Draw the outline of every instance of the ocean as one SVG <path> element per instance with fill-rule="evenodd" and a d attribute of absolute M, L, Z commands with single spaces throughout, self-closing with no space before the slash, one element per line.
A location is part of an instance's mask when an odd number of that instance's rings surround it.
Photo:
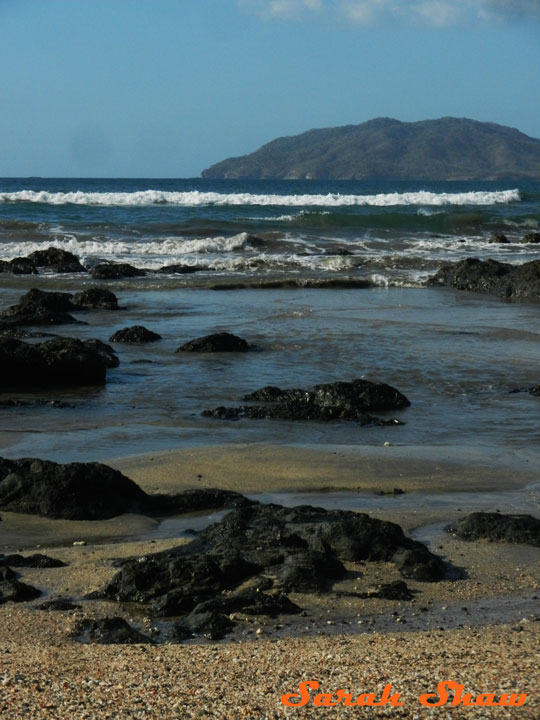
<path fill-rule="evenodd" d="M 43 272 L 35 276 L 0 274 L 0 308 L 13 304 L 28 288 L 73 291 L 92 285 L 106 286 L 117 294 L 122 310 L 78 314 L 88 325 L 63 325 L 49 329 L 57 334 L 106 340 L 120 327 L 140 324 L 164 336 L 162 341 L 146 345 L 115 344 L 120 363 L 103 387 L 0 392 L 0 451 L 5 457 L 38 456 L 62 462 L 100 460 L 144 452 L 210 444 L 256 442 L 322 446 L 350 445 L 380 448 L 387 442 L 412 454 L 430 451 L 446 458 L 530 470 L 540 439 L 540 399 L 525 391 L 539 382 L 539 306 L 423 285 L 443 262 L 475 257 L 522 263 L 539 257 L 540 245 L 520 242 L 525 234 L 540 231 L 540 182 L 439 183 L 116 179 L 0 179 L 0 259 L 7 260 L 53 245 L 75 253 L 87 267 L 102 261 L 121 261 L 149 271 L 142 277 L 97 282 L 85 274 L 59 275 Z M 241 396 L 265 385 L 308 388 L 315 383 L 362 378 L 392 384 L 410 398 L 410 408 L 389 414 L 405 424 L 388 427 L 363 427 L 351 422 L 320 423 L 259 420 L 223 421 L 200 416 L 208 407 L 241 405 Z M 200 356 L 173 351 L 191 338 L 225 330 L 244 337 L 256 350 L 245 354 Z M 184 274 L 154 272 L 172 263 L 198 270 Z M 31 404 L 44 398 L 64 401 L 67 408 Z M 24 407 L 1 406 L 1 401 L 14 398 L 29 401 Z M 489 243 L 493 233 L 505 233 L 509 244 Z"/>

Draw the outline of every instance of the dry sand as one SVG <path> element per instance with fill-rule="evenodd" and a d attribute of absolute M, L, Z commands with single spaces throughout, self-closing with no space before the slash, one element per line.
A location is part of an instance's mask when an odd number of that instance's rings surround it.
<path fill-rule="evenodd" d="M 349 563 L 349 577 L 334 587 L 335 592 L 319 596 L 290 595 L 307 612 L 300 618 L 239 618 L 233 642 L 170 645 L 170 623 L 155 624 L 141 609 L 96 601 L 84 604 L 81 611 L 57 612 L 36 610 L 26 604 L 0 606 L 0 717 L 10 719 L 221 718 L 378 718 L 483 718 L 533 719 L 540 717 L 539 667 L 540 629 L 538 600 L 540 549 L 484 543 L 464 543 L 447 534 L 439 536 L 434 550 L 467 572 L 468 578 L 435 583 L 407 582 L 416 594 L 411 603 L 358 598 L 359 593 L 378 583 L 399 578 L 392 563 Z M 215 485 L 242 491 L 337 488 L 380 490 L 399 486 L 410 492 L 419 487 L 441 490 L 466 486 L 466 469 L 423 461 L 407 465 L 402 462 L 287 448 L 236 446 L 232 448 L 206 448 L 112 462 L 148 490 L 170 491 L 188 487 Z M 112 558 L 138 556 L 177 545 L 178 539 L 133 540 L 152 530 L 154 522 L 131 516 L 101 523 L 72 523 L 4 514 L 0 529 L 2 540 L 15 539 L 27 521 L 30 544 L 39 539 L 40 550 L 68 562 L 68 568 L 42 570 L 20 569 L 21 579 L 42 589 L 46 595 L 65 595 L 76 599 L 101 586 L 113 575 Z M 294 692 L 302 680 L 319 681 L 321 691 L 378 692 L 389 682 L 405 704 L 401 707 L 331 708 L 285 708 L 280 702 L 281 694 Z M 80 645 L 71 635 L 78 619 L 104 616 L 121 615 L 160 644 L 145 646 Z M 469 692 L 528 693 L 524 707 L 459 707 L 423 708 L 418 701 L 420 693 L 435 692 L 438 681 L 455 680 Z M 440 511 L 398 513 L 390 510 L 372 514 L 391 517 L 410 530 L 421 522 L 442 520 Z M 483 489 L 490 478 L 504 488 L 505 473 L 478 469 L 471 474 Z M 530 477 L 510 477 L 506 486 L 524 484 Z M 84 539 L 88 545 L 73 547 L 71 538 Z M 508 617 L 512 622 L 500 625 L 492 620 Z"/>

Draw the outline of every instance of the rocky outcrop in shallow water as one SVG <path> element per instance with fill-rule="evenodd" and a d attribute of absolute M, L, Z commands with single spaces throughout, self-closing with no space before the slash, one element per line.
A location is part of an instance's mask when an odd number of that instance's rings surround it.
<path fill-rule="evenodd" d="M 536 302 L 540 301 L 540 260 L 536 260 L 519 265 L 512 265 L 508 263 L 503 263 L 490 259 L 482 261 L 476 258 L 468 258 L 459 262 L 444 264 L 439 271 L 425 283 L 430 286 L 437 286 L 441 285 L 474 292 L 494 294 L 506 299 L 519 299 Z"/>
<path fill-rule="evenodd" d="M 90 340 L 82 341 L 74 338 L 58 337 L 33 345 L 17 339 L 0 336 L 0 388 L 26 387 L 62 385 L 74 386 L 97 385 L 105 383 L 107 369 L 117 367 L 119 362 L 112 348 L 98 340 Z"/>
<path fill-rule="evenodd" d="M 87 272 L 86 268 L 81 264 L 79 258 L 75 255 L 67 251 L 52 246 L 44 250 L 39 250 L 32 253 L 25 257 L 19 257 L 15 258 L 10 261 L 0 261 L 0 272 L 10 272 L 14 274 L 38 274 L 38 268 L 46 268 L 50 271 L 56 273 L 76 273 Z"/>
<path fill-rule="evenodd" d="M 469 515 L 449 525 L 445 530 L 454 534 L 461 539 L 470 541 L 484 539 L 491 541 L 524 544 L 540 547 L 540 520 L 530 515 L 508 515 L 497 513 L 476 512 Z"/>
<path fill-rule="evenodd" d="M 305 506 L 286 508 L 281 506 L 252 504 L 232 511 L 221 521 L 200 532 L 194 542 L 167 551 L 122 562 L 120 571 L 105 588 L 90 597 L 151 604 L 154 614 L 161 616 L 184 616 L 176 628 L 180 638 L 196 634 L 216 638 L 230 631 L 234 624 L 230 617 L 233 612 L 270 615 L 296 613 L 301 609 L 283 593 L 292 592 L 323 592 L 346 574 L 343 561 L 395 561 L 402 552 L 415 553 L 417 567 L 423 568 L 417 579 L 437 581 L 445 577 L 445 564 L 423 545 L 406 537 L 399 525 L 371 518 L 365 514 Z"/>
<path fill-rule="evenodd" d="M 352 420 L 365 424 L 393 425 L 402 423 L 396 419 L 385 420 L 368 415 L 367 412 L 398 410 L 409 406 L 410 402 L 401 392 L 384 383 L 376 383 L 361 379 L 350 382 L 339 382 L 317 385 L 308 390 L 300 389 L 285 390 L 270 385 L 244 396 L 245 401 L 267 403 L 263 405 L 243 405 L 239 407 L 220 407 L 202 412 L 204 416 L 226 419 L 252 418 L 259 419 L 303 420 L 319 421 Z"/>
<path fill-rule="evenodd" d="M 139 277 L 147 275 L 145 271 L 126 263 L 107 262 L 98 264 L 91 268 L 89 272 L 94 278 L 102 280 L 127 278 L 132 277 Z"/>
<path fill-rule="evenodd" d="M 98 520 L 110 518 L 128 512 L 134 512 L 162 516 L 222 508 L 251 503 L 248 499 L 236 492 L 216 489 L 186 490 L 175 495 L 147 494 L 138 485 L 118 471 L 100 463 L 75 463 L 61 464 L 35 458 L 26 458 L 15 460 L 0 458 L 0 508 L 7 511 L 34 514 L 52 518 L 61 518 L 73 520 Z"/>
<path fill-rule="evenodd" d="M 249 344 L 243 339 L 231 333 L 223 332 L 209 335 L 194 339 L 180 346 L 175 352 L 199 352 L 203 353 L 222 352 L 247 352 L 250 348 Z"/>
<path fill-rule="evenodd" d="M 109 341 L 119 343 L 143 343 L 154 342 L 162 339 L 162 336 L 154 332 L 149 330 L 143 326 L 138 325 L 121 329 L 116 332 L 110 337 Z"/>
<path fill-rule="evenodd" d="M 60 292 L 49 292 L 33 288 L 21 297 L 18 303 L 8 308 L 0 313 L 0 327 L 53 325 L 58 324 L 82 324 L 80 320 L 77 320 L 68 313 L 72 312 L 91 309 L 118 309 L 117 297 L 111 292 L 105 289 L 94 287 L 75 294 Z"/>

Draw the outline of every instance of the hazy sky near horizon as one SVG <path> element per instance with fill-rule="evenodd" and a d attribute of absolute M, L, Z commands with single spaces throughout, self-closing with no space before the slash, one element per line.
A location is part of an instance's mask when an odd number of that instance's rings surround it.
<path fill-rule="evenodd" d="M 0 52 L 3 110 L 0 116 L 0 176 L 113 177 L 194 177 L 211 164 L 231 156 L 247 154 L 276 137 L 296 134 L 312 128 L 360 123 L 380 115 L 410 121 L 447 116 L 465 117 L 509 125 L 540 139 L 540 0 L 77 0 L 0 0 Z"/>

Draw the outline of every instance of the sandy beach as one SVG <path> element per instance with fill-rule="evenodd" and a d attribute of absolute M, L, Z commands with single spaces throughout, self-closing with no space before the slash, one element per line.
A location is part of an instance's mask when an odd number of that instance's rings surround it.
<path fill-rule="evenodd" d="M 313 717 L 314 712 L 330 717 L 422 717 L 537 718 L 540 710 L 537 676 L 540 625 L 538 611 L 540 550 L 532 547 L 483 542 L 467 543 L 439 531 L 432 536 L 435 552 L 466 572 L 464 578 L 432 583 L 407 581 L 415 597 L 409 603 L 361 597 L 358 591 L 400 578 L 393 563 L 348 563 L 348 576 L 334 585 L 332 592 L 315 595 L 290 594 L 291 599 L 305 609 L 301 616 L 259 617 L 237 616 L 238 626 L 228 639 L 215 643 L 194 640 L 178 646 L 173 640 L 169 623 L 151 619 L 143 608 L 102 601 L 83 601 L 81 609 L 59 612 L 36 610 L 34 603 L 0 605 L 0 710 L 8 718 L 246 718 Z M 217 486 L 249 493 L 289 490 L 325 493 L 330 489 L 375 493 L 398 486 L 407 494 L 466 490 L 481 492 L 490 486 L 514 491 L 530 482 L 532 475 L 510 476 L 491 470 L 474 469 L 468 483 L 465 468 L 422 460 L 408 464 L 397 458 L 360 457 L 353 453 L 263 446 L 224 446 L 122 459 L 112 463 L 148 491 L 173 492 L 184 488 Z M 3 513 L 1 552 L 43 552 L 67 562 L 67 568 L 20 569 L 21 580 L 42 589 L 44 597 L 65 596 L 77 601 L 108 582 L 116 571 L 111 561 L 124 557 L 140 557 L 189 541 L 159 537 L 159 520 L 130 515 L 106 521 L 62 521 Z M 298 692 L 299 681 L 319 681 L 321 692 L 380 693 L 388 682 L 400 696 L 403 706 L 354 708 L 285 707 L 280 701 L 282 694 Z M 418 703 L 421 693 L 435 692 L 439 681 L 455 681 L 474 694 L 515 692 L 528 694 L 524 707 L 451 707 L 451 703 L 433 710 Z M 72 634 L 81 619 L 121 616 L 158 644 L 141 646 L 81 645 Z M 368 511 L 374 516 L 399 522 L 407 532 L 451 519 L 459 513 L 433 508 L 393 509 L 391 496 L 381 496 L 381 506 Z"/>

